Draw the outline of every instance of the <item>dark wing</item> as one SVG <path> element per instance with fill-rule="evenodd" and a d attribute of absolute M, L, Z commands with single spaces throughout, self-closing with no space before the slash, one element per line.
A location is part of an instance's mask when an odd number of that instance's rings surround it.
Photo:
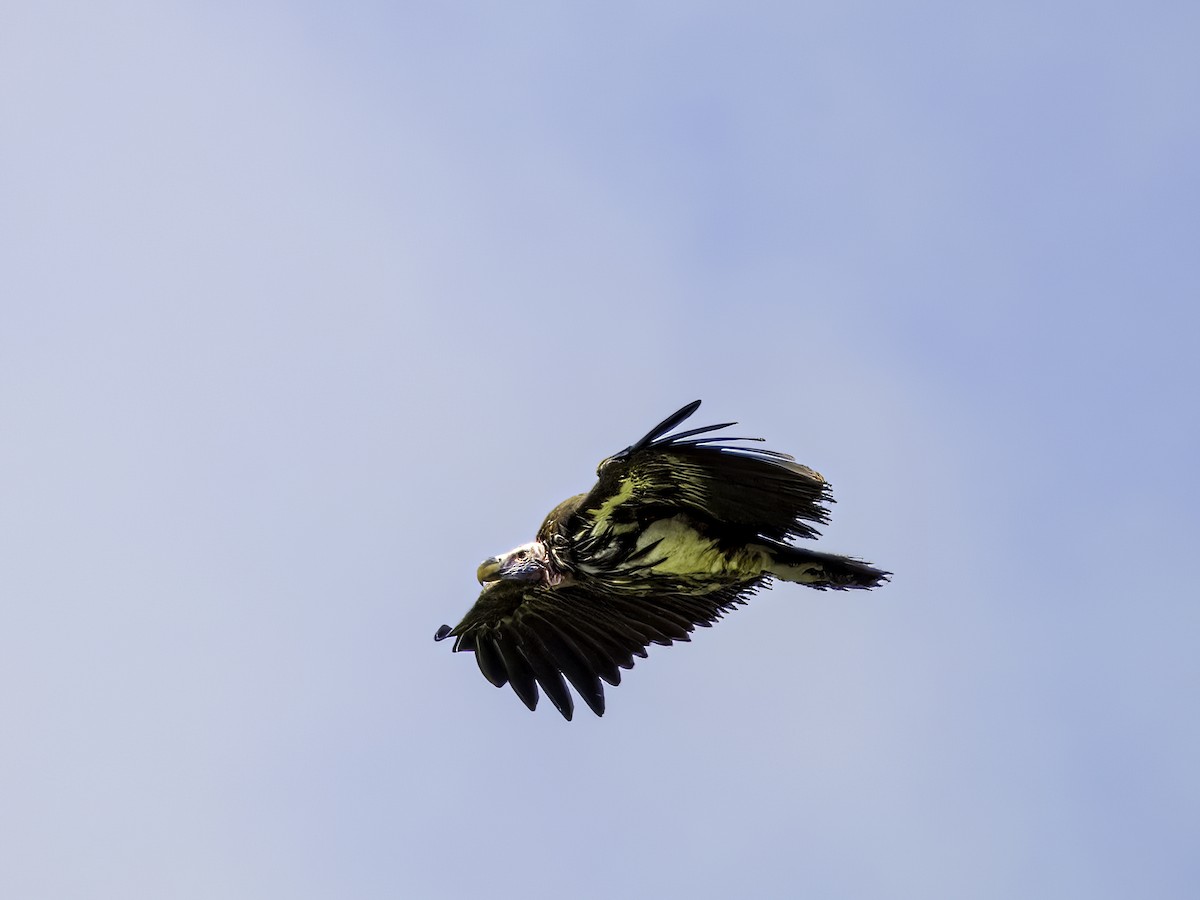
<path fill-rule="evenodd" d="M 605 702 L 601 680 L 613 686 L 620 684 L 620 670 L 632 668 L 635 657 L 646 657 L 648 645 L 687 641 L 695 626 L 708 626 L 743 600 L 750 587 L 725 587 L 700 596 L 670 592 L 638 597 L 611 596 L 573 583 L 554 588 L 515 581 L 500 581 L 489 584 L 463 620 L 452 629 L 444 626 L 435 635 L 436 640 L 455 637 L 454 651 L 473 651 L 483 676 L 499 688 L 507 683 L 531 711 L 537 707 L 540 686 L 566 720 L 572 719 L 574 706 L 567 681 L 597 716 L 604 714 Z"/>
<path fill-rule="evenodd" d="M 746 541 L 758 537 L 781 543 L 795 537 L 812 538 L 819 534 L 813 525 L 828 522 L 827 504 L 833 502 L 827 483 L 817 472 L 796 462 L 791 455 L 735 444 L 739 441 L 757 441 L 762 439 L 719 437 L 711 434 L 736 423 L 725 423 L 668 434 L 699 408 L 698 399 L 667 418 L 640 440 L 599 464 L 597 485 L 572 508 L 577 517 L 571 538 L 578 544 L 603 535 L 611 526 L 618 532 L 632 524 L 644 525 L 651 520 L 684 513 L 697 522 L 718 524 Z M 555 525 L 548 519 L 545 529 Z"/>

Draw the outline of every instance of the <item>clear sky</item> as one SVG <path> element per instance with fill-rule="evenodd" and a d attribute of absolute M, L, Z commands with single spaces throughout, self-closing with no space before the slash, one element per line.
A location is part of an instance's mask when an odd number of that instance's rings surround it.
<path fill-rule="evenodd" d="M 505 4 L 9 2 L 0 14 L 0 889 L 5 898 L 870 898 L 1193 898 L 1200 880 L 1200 603 L 1196 586 L 1200 379 L 1200 8 L 1195 3 L 931 2 Z M 474 602 L 479 560 L 528 539 L 552 505 L 589 485 L 597 462 L 697 396 L 700 424 L 730 419 L 826 474 L 839 501 L 822 545 L 893 569 L 894 583 L 869 595 L 777 587 L 687 645 L 654 649 L 610 695 L 605 718 L 530 712 L 431 636 Z"/>

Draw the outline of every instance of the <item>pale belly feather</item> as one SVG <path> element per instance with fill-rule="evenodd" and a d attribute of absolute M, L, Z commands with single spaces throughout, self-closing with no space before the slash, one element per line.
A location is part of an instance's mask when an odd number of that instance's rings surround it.
<path fill-rule="evenodd" d="M 652 522 L 638 538 L 636 547 L 641 549 L 658 542 L 649 552 L 648 559 L 657 561 L 649 570 L 652 574 L 686 576 L 729 576 L 752 577 L 761 573 L 767 561 L 764 553 L 749 549 L 734 553 L 722 551 L 714 540 L 705 537 L 689 524 L 684 515 Z"/>

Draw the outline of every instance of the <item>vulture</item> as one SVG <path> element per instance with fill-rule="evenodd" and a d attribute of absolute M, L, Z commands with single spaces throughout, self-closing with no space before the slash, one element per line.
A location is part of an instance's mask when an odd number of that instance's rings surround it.
<path fill-rule="evenodd" d="M 635 443 L 600 462 L 592 490 L 565 500 L 549 513 L 533 541 L 483 561 L 476 572 L 483 591 L 456 627 L 439 627 L 434 640 L 454 637 L 453 651 L 472 651 L 483 676 L 498 688 L 508 684 L 531 711 L 537 707 L 540 689 L 568 721 L 575 706 L 567 682 L 598 717 L 606 710 L 602 681 L 614 687 L 650 645 L 687 641 L 696 626 L 709 626 L 773 579 L 824 589 L 871 589 L 888 580 L 891 574 L 858 559 L 797 547 L 792 541 L 819 537 L 816 526 L 828 522 L 831 489 L 821 475 L 784 453 L 743 445 L 761 438 L 733 438 L 713 435 L 736 422 L 674 431 L 701 406 L 698 399 L 666 418 Z"/>

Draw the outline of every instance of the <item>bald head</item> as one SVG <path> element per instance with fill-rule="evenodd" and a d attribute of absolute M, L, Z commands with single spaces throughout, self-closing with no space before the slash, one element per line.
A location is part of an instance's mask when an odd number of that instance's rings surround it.
<path fill-rule="evenodd" d="M 534 541 L 515 548 L 504 554 L 492 557 L 481 563 L 477 571 L 477 576 L 480 584 L 501 580 L 534 582 L 547 580 L 549 560 L 545 545 L 540 541 Z"/>

